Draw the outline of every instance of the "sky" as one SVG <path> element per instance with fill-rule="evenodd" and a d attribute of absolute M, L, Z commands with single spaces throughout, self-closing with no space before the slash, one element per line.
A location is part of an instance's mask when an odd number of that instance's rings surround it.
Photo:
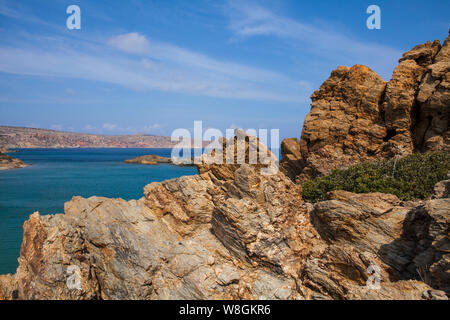
<path fill-rule="evenodd" d="M 357 1 L 315 0 L 239 1 L 181 0 L 162 1 L 140 0 L 82 0 L 0 0 L 0 124 L 99 134 L 146 134 L 169 135 L 177 128 L 192 129 L 194 120 L 202 120 L 204 128 L 216 128 L 225 132 L 226 128 L 280 129 L 280 138 L 300 137 L 303 120 L 310 109 L 310 97 L 339 65 L 365 64 L 388 81 L 402 53 L 427 40 L 445 40 L 450 26 L 450 1 L 423 0 Z M 366 8 L 373 3 L 381 8 L 381 29 L 368 29 Z M 71 5 L 79 5 L 81 12 L 81 29 L 68 29 L 66 8 Z"/>

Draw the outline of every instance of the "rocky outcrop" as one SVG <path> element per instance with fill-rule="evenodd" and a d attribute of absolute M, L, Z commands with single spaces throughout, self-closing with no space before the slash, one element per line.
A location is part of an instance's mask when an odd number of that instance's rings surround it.
<path fill-rule="evenodd" d="M 434 187 L 434 191 L 433 198 L 448 198 L 450 194 L 450 171 L 447 175 L 447 176 L 449 179 L 437 183 Z"/>
<path fill-rule="evenodd" d="M 131 159 L 123 161 L 126 163 L 135 164 L 155 165 L 163 163 L 170 163 L 172 162 L 170 158 L 168 158 L 156 155 L 143 155 L 145 156 L 141 156 Z"/>
<path fill-rule="evenodd" d="M 365 66 L 357 65 L 350 67 L 338 67 L 312 96 L 311 110 L 305 119 L 300 143 L 295 147 L 295 140 L 288 139 L 282 142 L 282 169 L 295 181 L 302 182 L 316 176 L 326 174 L 335 168 L 346 168 L 354 164 L 388 158 L 399 155 L 408 155 L 415 152 L 450 150 L 450 133 L 449 129 L 450 111 L 450 37 L 441 45 L 439 41 L 429 42 L 415 47 L 403 55 L 389 82 L 385 82 L 374 72 Z"/>
<path fill-rule="evenodd" d="M 10 156 L 6 154 L 0 153 L 0 171 L 2 170 L 6 170 L 19 168 L 23 168 L 29 166 L 29 165 L 16 158 L 10 157 Z"/>
<path fill-rule="evenodd" d="M 282 141 L 281 147 L 281 152 L 283 156 L 280 162 L 280 167 L 281 171 L 287 175 L 292 181 L 295 181 L 298 174 L 304 168 L 299 144 L 296 138 L 289 138 Z"/>
<path fill-rule="evenodd" d="M 450 221 L 450 202 L 448 198 L 430 200 L 425 202 L 419 202 L 401 203 L 398 198 L 392 195 L 378 194 L 354 194 L 343 191 L 334 191 L 329 194 L 329 200 L 316 204 L 311 214 L 313 224 L 324 240 L 333 245 L 351 246 L 376 255 L 387 266 L 390 279 L 413 279 L 420 280 L 436 288 L 449 293 L 450 280 L 449 275 L 449 250 L 450 242 L 448 238 Z"/>
<path fill-rule="evenodd" d="M 194 166 L 193 161 L 193 159 L 188 159 L 178 158 L 174 161 L 170 158 L 160 156 L 156 155 L 143 155 L 145 156 L 141 156 L 131 159 L 123 161 L 126 163 L 133 164 L 153 165 L 164 164 L 172 164 L 180 166 Z"/>
<path fill-rule="evenodd" d="M 202 163 L 198 164 L 199 174 L 147 185 L 142 199 L 129 201 L 94 197 L 87 199 L 75 197 L 65 205 L 65 214 L 42 216 L 35 212 L 24 225 L 24 236 L 16 274 L 0 276 L 0 297 L 4 299 L 427 299 L 446 298 L 447 273 L 445 256 L 448 209 L 447 199 L 436 199 L 423 203 L 401 203 L 395 196 L 379 194 L 357 195 L 344 192 L 331 193 L 329 201 L 313 205 L 303 202 L 300 188 L 281 172 L 268 170 L 272 165 L 271 160 L 248 164 L 252 148 L 257 148 L 259 154 L 268 155 L 269 151 L 255 139 L 238 130 L 235 138 L 224 144 L 233 147 L 205 155 Z M 245 151 L 245 163 L 216 164 L 209 160 L 235 158 L 231 153 L 239 144 L 239 137 L 246 141 L 241 145 Z M 432 281 L 427 285 L 412 269 L 424 261 Z"/>

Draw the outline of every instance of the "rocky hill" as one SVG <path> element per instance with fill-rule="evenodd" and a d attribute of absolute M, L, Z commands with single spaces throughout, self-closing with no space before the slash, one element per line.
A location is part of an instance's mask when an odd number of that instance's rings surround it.
<path fill-rule="evenodd" d="M 24 225 L 24 236 L 16 274 L 0 276 L 0 298 L 7 299 L 440 299 L 447 300 L 450 293 L 450 241 L 448 237 L 450 216 L 449 179 L 438 183 L 432 199 L 418 201 L 401 201 L 395 196 L 381 193 L 361 194 L 339 191 L 328 193 L 328 200 L 312 204 L 303 202 L 301 186 L 293 182 L 353 163 L 414 152 L 448 148 L 449 58 L 445 51 L 449 44 L 448 39 L 442 48 L 438 42 L 422 45 L 405 54 L 391 81 L 387 84 L 365 66 L 339 67 L 313 96 L 312 111 L 306 120 L 300 144 L 293 139 L 283 143 L 283 171 L 272 171 L 275 163 L 274 156 L 256 139 L 237 129 L 234 139 L 227 142 L 237 148 L 236 140 L 245 141 L 245 161 L 256 150 L 270 161 L 253 164 L 214 164 L 213 159 L 227 159 L 230 154 L 210 153 L 198 167 L 199 174 L 146 185 L 142 199 L 129 201 L 94 197 L 87 199 L 76 197 L 66 204 L 64 214 L 42 216 L 36 211 Z M 424 94 L 416 96 L 416 89 Z"/>
<path fill-rule="evenodd" d="M 118 136 L 86 134 L 31 128 L 0 126 L 0 147 L 7 148 L 170 148 L 174 146 L 170 138 L 171 137 L 150 135 L 116 135 Z"/>
<path fill-rule="evenodd" d="M 285 139 L 282 144 L 283 157 L 281 163 L 284 172 L 295 181 L 301 182 L 315 176 L 329 173 L 333 168 L 346 168 L 353 164 L 407 155 L 416 152 L 450 150 L 450 36 L 442 46 L 438 40 L 420 45 L 403 54 L 389 82 L 385 82 L 374 72 L 366 66 L 340 67 L 333 71 L 330 76 L 312 96 L 311 112 L 306 117 L 300 141 L 293 139 Z"/>

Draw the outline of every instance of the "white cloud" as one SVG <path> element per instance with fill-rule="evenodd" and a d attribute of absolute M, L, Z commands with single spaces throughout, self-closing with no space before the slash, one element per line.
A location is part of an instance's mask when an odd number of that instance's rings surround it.
<path fill-rule="evenodd" d="M 96 127 L 89 124 L 88 124 L 86 125 L 85 125 L 83 129 L 89 132 L 93 132 L 98 130 L 97 129 Z"/>
<path fill-rule="evenodd" d="M 53 27 L 46 21 L 39 18 L 30 12 L 27 6 L 22 3 L 18 1 L 14 1 L 0 0 L 0 15 L 15 19 L 21 20 L 30 23 L 36 23 L 42 25 L 49 26 Z"/>
<path fill-rule="evenodd" d="M 160 124 L 156 123 L 154 124 L 148 125 L 143 127 L 142 132 L 147 133 L 151 133 L 161 128 Z"/>
<path fill-rule="evenodd" d="M 125 134 L 154 134 L 160 131 L 162 125 L 157 123 L 146 125 L 141 127 L 139 126 L 133 126 L 123 127 L 116 124 L 110 123 L 105 123 L 99 127 L 99 128 L 95 126 L 88 124 L 83 127 L 84 132 L 102 134 L 106 132 L 110 132 L 112 131 L 116 133 Z"/>
<path fill-rule="evenodd" d="M 110 39 L 108 42 L 109 45 L 114 48 L 128 53 L 145 54 L 150 52 L 150 44 L 145 36 L 135 32 L 129 33 L 116 36 Z"/>
<path fill-rule="evenodd" d="M 26 48 L 0 46 L 0 72 L 25 75 L 61 77 L 98 81 L 115 84 L 140 91 L 150 91 L 154 90 L 224 98 L 239 99 L 306 102 L 311 92 L 300 89 L 295 80 L 272 71 L 248 66 L 231 62 L 213 59 L 205 55 L 165 43 L 152 42 L 151 54 L 135 59 L 127 55 L 111 54 L 109 47 L 105 47 L 102 43 L 89 42 L 72 39 L 64 41 L 60 38 L 54 39 L 35 36 L 36 46 L 31 43 L 27 44 Z M 47 48 L 56 48 L 51 51 Z"/>
<path fill-rule="evenodd" d="M 118 126 L 115 124 L 108 123 L 104 123 L 103 125 L 103 129 L 109 130 L 113 130 L 117 129 Z"/>
<path fill-rule="evenodd" d="M 267 9 L 257 5 L 245 3 L 241 1 L 228 1 L 227 12 L 230 19 L 229 27 L 233 34 L 232 41 L 243 40 L 250 37 L 265 36 L 270 36 L 285 39 L 290 46 L 297 47 L 301 44 L 301 50 L 309 50 L 326 59 L 339 61 L 342 64 L 348 62 L 355 64 L 365 64 L 386 76 L 390 76 L 398 60 L 403 55 L 401 51 L 391 47 L 361 40 L 355 39 L 348 35 L 339 32 L 334 29 L 333 25 L 320 25 L 292 19 L 275 14 Z"/>
<path fill-rule="evenodd" d="M 63 127 L 62 125 L 58 124 L 53 124 L 55 125 L 51 125 L 51 129 L 58 131 L 62 131 Z"/>
<path fill-rule="evenodd" d="M 149 69 L 153 69 L 155 68 L 155 64 L 151 61 L 149 59 L 143 58 L 141 61 L 144 68 Z"/>

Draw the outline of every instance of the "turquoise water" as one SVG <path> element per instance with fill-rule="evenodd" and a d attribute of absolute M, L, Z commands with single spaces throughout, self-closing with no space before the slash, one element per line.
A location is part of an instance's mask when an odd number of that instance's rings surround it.
<path fill-rule="evenodd" d="M 113 198 L 138 199 L 142 197 L 144 186 L 151 182 L 164 180 L 198 173 L 195 167 L 180 167 L 164 164 L 152 166 L 133 164 L 124 164 L 124 160 L 147 154 L 153 154 L 170 157 L 171 149 L 24 149 L 10 155 L 32 165 L 28 168 L 0 171 L 0 274 L 14 273 L 18 265 L 17 261 L 22 241 L 22 227 L 24 222 L 32 212 L 38 211 L 42 214 L 63 213 L 64 203 L 71 200 L 72 196 L 101 196 Z"/>

